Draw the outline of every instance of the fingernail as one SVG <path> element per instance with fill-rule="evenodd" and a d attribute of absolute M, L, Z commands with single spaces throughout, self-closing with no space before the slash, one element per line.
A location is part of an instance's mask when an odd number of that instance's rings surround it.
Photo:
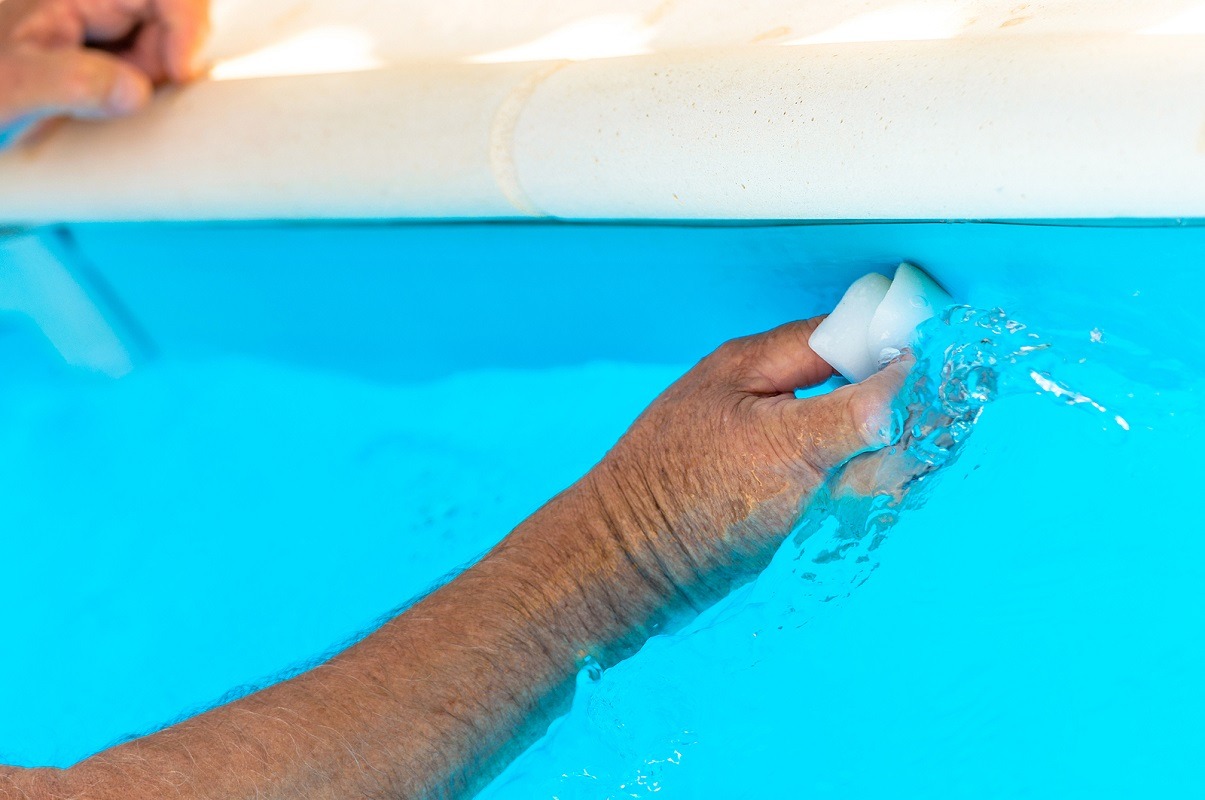
<path fill-rule="evenodd" d="M 902 386 L 915 364 L 915 359 L 909 354 L 905 353 L 892 360 L 885 365 L 879 374 L 887 376 L 883 379 L 893 382 L 897 384 L 897 389 Z"/>
<path fill-rule="evenodd" d="M 880 400 L 880 404 L 870 413 L 864 423 L 864 430 L 868 433 L 867 441 L 879 446 L 891 446 L 897 443 L 902 436 L 904 420 L 902 410 L 896 407 L 893 397 L 885 397 Z"/>
<path fill-rule="evenodd" d="M 904 421 L 904 410 L 897 405 L 897 396 L 906 384 L 913 362 L 910 353 L 904 353 L 890 363 L 872 379 L 879 384 L 876 388 L 881 394 L 879 407 L 868 422 L 869 429 L 874 431 L 881 443 L 886 446 L 896 445 L 902 436 Z"/>
<path fill-rule="evenodd" d="M 126 114 L 134 112 L 140 109 L 149 101 L 150 91 L 149 80 L 128 72 L 121 72 L 117 76 L 107 98 L 107 106 L 110 111 L 117 114 Z"/>
<path fill-rule="evenodd" d="M 902 351 L 898 349 L 890 347 L 886 347 L 880 351 L 877 362 L 879 367 L 883 368 L 894 362 L 901 357 Z"/>

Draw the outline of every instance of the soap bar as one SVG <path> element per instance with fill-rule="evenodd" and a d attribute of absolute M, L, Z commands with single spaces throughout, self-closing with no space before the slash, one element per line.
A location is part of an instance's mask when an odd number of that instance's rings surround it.
<path fill-rule="evenodd" d="M 867 332 L 874 316 L 890 289 L 891 281 L 881 274 L 871 273 L 855 281 L 846 292 L 835 309 L 813 332 L 809 341 L 811 349 L 851 382 L 858 382 L 875 373 L 878 369 L 877 354 L 872 358 L 867 347 Z"/>
<path fill-rule="evenodd" d="M 858 382 L 878 372 L 880 356 L 885 349 L 901 350 L 910 345 L 915 328 L 953 302 L 951 298 L 930 276 L 911 264 L 903 263 L 898 267 L 893 281 L 877 273 L 869 274 L 854 282 L 846 292 L 837 307 L 814 331 L 809 342 L 811 348 L 836 370 L 852 382 Z"/>

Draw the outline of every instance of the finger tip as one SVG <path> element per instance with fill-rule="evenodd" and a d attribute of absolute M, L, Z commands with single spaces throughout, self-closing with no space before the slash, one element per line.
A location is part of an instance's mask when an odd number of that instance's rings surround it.
<path fill-rule="evenodd" d="M 902 434 L 903 421 L 902 414 L 898 413 L 893 402 L 889 399 L 876 405 L 862 422 L 864 437 L 874 450 L 890 446 L 898 442 Z"/>
<path fill-rule="evenodd" d="M 902 433 L 903 415 L 897 400 L 907 384 L 915 359 L 909 354 L 897 358 L 873 376 L 858 385 L 864 396 L 862 407 L 864 415 L 862 422 L 865 430 L 870 434 L 868 438 L 883 446 L 895 445 Z"/>
<path fill-rule="evenodd" d="M 915 363 L 915 359 L 910 356 L 897 358 L 887 365 L 875 376 L 881 384 L 885 390 L 889 391 L 892 396 L 902 389 Z"/>
<path fill-rule="evenodd" d="M 204 31 L 195 21 L 190 20 L 183 22 L 177 21 L 173 24 L 165 26 L 164 35 L 158 50 L 169 79 L 176 83 L 185 83 L 194 80 L 204 73 L 208 67 L 207 61 L 203 56 Z"/>
<path fill-rule="evenodd" d="M 213 67 L 213 62 L 207 58 L 199 56 L 190 61 L 190 80 L 194 81 L 206 79 Z"/>
<path fill-rule="evenodd" d="M 207 75 L 212 66 L 211 62 L 200 49 L 197 43 L 190 43 L 189 45 L 172 49 L 167 54 L 166 62 L 168 66 L 169 77 L 173 82 L 182 84 L 192 82 L 201 79 Z"/>

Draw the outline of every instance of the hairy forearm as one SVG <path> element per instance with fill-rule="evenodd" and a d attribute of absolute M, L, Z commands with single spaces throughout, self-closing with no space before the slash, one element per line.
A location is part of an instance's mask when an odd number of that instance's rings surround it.
<path fill-rule="evenodd" d="M 890 402 L 907 372 L 902 362 L 857 385 L 797 401 L 795 387 L 816 385 L 832 375 L 831 368 L 806 346 L 818 320 L 808 320 L 724 345 L 661 395 L 593 472 L 531 517 L 476 565 L 359 643 L 318 668 L 156 734 L 114 748 L 66 771 L 0 772 L 0 798 L 144 800 L 154 797 L 289 800 L 453 797 L 473 791 L 534 737 L 570 698 L 575 672 L 588 656 L 610 666 L 655 632 L 664 630 L 722 595 L 766 563 L 824 477 L 853 454 L 883 445 Z"/>
<path fill-rule="evenodd" d="M 664 599 L 673 590 L 630 551 L 628 532 L 613 527 L 626 523 L 602 511 L 595 495 L 582 484 L 555 498 L 473 567 L 347 651 L 307 673 L 153 735 L 121 745 L 57 776 L 58 795 L 129 800 L 145 797 L 246 798 L 457 797 L 476 788 L 537 735 L 570 698 L 575 672 L 588 655 L 607 665 L 627 654 L 675 608 Z"/>

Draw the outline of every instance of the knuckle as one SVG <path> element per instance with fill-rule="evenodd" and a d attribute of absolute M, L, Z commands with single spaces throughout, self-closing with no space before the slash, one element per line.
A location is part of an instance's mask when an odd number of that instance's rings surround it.
<path fill-rule="evenodd" d="M 854 391 L 849 393 L 844 404 L 844 422 L 863 444 L 869 447 L 880 443 L 880 437 L 876 431 L 872 430 L 871 420 L 878 409 L 878 403 L 876 398 L 866 393 Z"/>
<path fill-rule="evenodd" d="M 751 344 L 751 337 L 739 337 L 727 341 L 720 345 L 713 354 L 715 360 L 723 364 L 732 364 L 742 361 L 748 354 Z"/>

